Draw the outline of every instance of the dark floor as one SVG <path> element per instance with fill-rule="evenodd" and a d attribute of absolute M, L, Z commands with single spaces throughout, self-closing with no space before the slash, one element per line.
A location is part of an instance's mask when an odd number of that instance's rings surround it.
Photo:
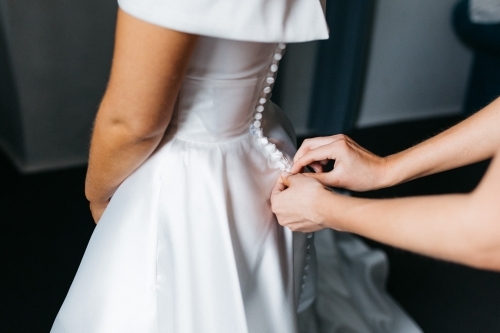
<path fill-rule="evenodd" d="M 414 254 L 369 242 L 372 245 L 383 248 L 389 256 L 391 265 L 388 289 L 427 333 L 487 333 L 500 332 L 500 274 L 477 270 L 420 256 Z M 361 130 L 352 133 L 352 137 L 362 145 L 380 155 L 387 155 L 404 149 L 434 135 L 460 121 L 457 116 L 438 119 L 384 126 Z M 484 162 L 416 180 L 388 189 L 375 191 L 357 195 L 367 197 L 390 197 L 414 195 L 437 194 L 453 192 L 469 192 L 477 185 L 487 167 L 489 162 Z"/>
<path fill-rule="evenodd" d="M 27 176 L 22 176 L 17 173 L 4 156 L 0 154 L 0 213 L 1 219 L 0 246 L 1 250 L 0 297 L 0 332 L 32 333 L 48 332 L 68 289 L 93 229 L 93 225 L 83 193 L 84 168 L 73 169 Z M 371 245 L 384 248 L 390 257 L 391 267 L 388 289 L 415 319 L 427 333 L 452 333 L 500 332 L 500 274 L 475 270 L 423 257 L 370 242 Z M 444 118 L 426 121 L 398 124 L 361 130 L 352 133 L 352 137 L 369 149 L 383 155 L 408 147 L 457 122 L 459 118 Z M 473 166 L 410 182 L 388 190 L 381 190 L 363 194 L 370 197 L 390 197 L 403 195 L 469 191 L 476 185 L 488 163 L 482 163 Z"/>

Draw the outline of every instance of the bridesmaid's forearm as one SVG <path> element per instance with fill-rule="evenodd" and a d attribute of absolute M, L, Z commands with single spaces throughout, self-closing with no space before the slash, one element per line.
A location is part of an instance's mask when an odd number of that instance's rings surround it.
<path fill-rule="evenodd" d="M 387 170 L 384 185 L 390 186 L 413 179 L 451 169 L 491 158 L 500 145 L 500 97 L 483 109 L 460 123 L 434 137 L 404 151 L 387 157 Z"/>
<path fill-rule="evenodd" d="M 495 242 L 487 242 L 483 236 L 487 219 L 477 215 L 471 195 L 463 194 L 379 200 L 375 200 L 336 196 L 332 195 L 316 209 L 323 212 L 323 225 L 333 227 L 338 230 L 354 233 L 392 246 L 441 259 L 469 265 L 481 268 L 500 269 L 500 263 L 493 258 L 498 257 L 498 246 L 489 246 Z"/>

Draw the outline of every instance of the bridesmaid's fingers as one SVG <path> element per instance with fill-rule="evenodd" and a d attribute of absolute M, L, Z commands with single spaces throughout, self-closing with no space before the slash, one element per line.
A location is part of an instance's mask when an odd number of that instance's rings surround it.
<path fill-rule="evenodd" d="M 293 176 L 293 174 L 286 172 L 282 172 L 280 176 L 280 177 L 279 181 L 284 185 L 284 189 L 290 186 L 290 176 Z"/>
<path fill-rule="evenodd" d="M 322 137 L 318 137 L 304 140 L 301 146 L 298 150 L 294 158 L 294 162 L 299 159 L 310 151 L 319 147 L 322 146 L 328 145 L 340 140 L 344 140 L 349 142 L 353 142 L 351 138 L 343 134 L 338 134 L 332 136 Z"/>
<path fill-rule="evenodd" d="M 295 162 L 290 171 L 292 173 L 298 173 L 304 167 L 314 162 L 322 161 L 332 159 L 334 159 L 332 155 L 332 149 L 329 145 L 327 146 L 321 146 L 317 148 L 310 151 L 295 161 Z"/>
<path fill-rule="evenodd" d="M 323 164 L 323 161 L 317 161 L 319 162 L 314 162 L 309 165 L 316 173 L 320 173 L 323 172 L 323 165 L 326 164 L 326 163 Z"/>
<path fill-rule="evenodd" d="M 331 186 L 340 187 L 340 185 L 337 178 L 335 173 L 329 172 L 331 173 L 304 173 L 303 175 L 307 177 L 316 179 L 317 180 L 321 183 L 326 186 Z"/>
<path fill-rule="evenodd" d="M 281 178 L 279 178 L 272 190 L 272 192 L 271 196 L 273 196 L 277 195 L 282 192 L 285 188 L 284 184 L 281 182 Z"/>
<path fill-rule="evenodd" d="M 280 194 L 280 193 L 286 189 L 287 185 L 285 185 L 284 174 L 288 174 L 286 173 L 282 173 L 278 178 L 272 191 L 272 196 Z"/>
<path fill-rule="evenodd" d="M 282 224 L 282 226 L 286 226 L 287 227 L 292 231 L 305 233 L 314 232 L 322 229 L 323 228 L 319 225 L 313 222 L 304 220 L 305 221 L 296 222 L 288 224 Z"/>
<path fill-rule="evenodd" d="M 300 147 L 295 155 L 294 160 L 295 161 L 299 159 L 311 150 L 315 149 L 318 147 L 326 145 L 334 141 L 335 140 L 333 137 L 329 136 L 330 137 L 320 137 L 308 139 L 304 140 L 304 141 Z"/>

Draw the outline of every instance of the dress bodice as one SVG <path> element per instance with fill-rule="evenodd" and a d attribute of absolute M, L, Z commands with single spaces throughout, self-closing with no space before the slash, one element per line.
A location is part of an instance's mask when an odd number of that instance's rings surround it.
<path fill-rule="evenodd" d="M 201 37 L 190 62 L 181 89 L 173 122 L 176 122 L 176 136 L 192 141 L 215 142 L 227 141 L 247 133 L 254 117 L 255 106 L 259 99 L 259 95 L 268 75 L 269 67 L 272 62 L 276 44 L 236 41 L 205 37 Z"/>
<path fill-rule="evenodd" d="M 187 70 L 180 92 L 168 136 L 172 135 L 187 141 L 210 143 L 219 143 L 233 140 L 250 132 L 269 157 L 274 167 L 287 171 L 291 166 L 290 161 L 295 148 L 289 149 L 294 126 L 288 126 L 292 130 L 286 131 L 288 121 L 281 116 L 281 111 L 272 104 L 269 100 L 277 71 L 285 47 L 284 43 L 266 43 L 246 42 L 206 37 L 201 37 Z M 269 133 L 274 134 L 268 138 Z"/>
<path fill-rule="evenodd" d="M 275 43 L 248 42 L 200 36 L 188 66 L 186 77 L 195 79 L 216 80 L 240 80 L 245 79 L 258 78 L 265 75 L 273 54 Z"/>

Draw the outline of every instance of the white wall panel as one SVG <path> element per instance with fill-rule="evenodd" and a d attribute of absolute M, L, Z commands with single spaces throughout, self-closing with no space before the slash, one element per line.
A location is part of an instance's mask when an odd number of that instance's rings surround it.
<path fill-rule="evenodd" d="M 409 1 L 379 0 L 377 6 L 366 80 L 358 124 L 360 127 L 404 120 L 416 119 L 456 113 L 460 111 L 462 107 L 471 60 L 471 52 L 465 48 L 454 34 L 451 23 L 452 9 L 457 0 L 431 0 Z"/>

